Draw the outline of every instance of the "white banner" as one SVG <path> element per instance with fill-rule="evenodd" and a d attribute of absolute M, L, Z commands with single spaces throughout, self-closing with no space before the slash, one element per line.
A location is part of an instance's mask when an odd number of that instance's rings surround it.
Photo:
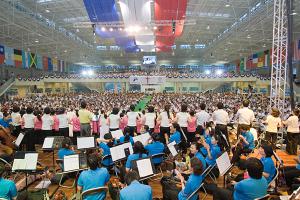
<path fill-rule="evenodd" d="M 157 85 L 164 84 L 166 81 L 166 77 L 164 76 L 130 76 L 129 79 L 130 80 L 130 84 L 148 85 Z"/>

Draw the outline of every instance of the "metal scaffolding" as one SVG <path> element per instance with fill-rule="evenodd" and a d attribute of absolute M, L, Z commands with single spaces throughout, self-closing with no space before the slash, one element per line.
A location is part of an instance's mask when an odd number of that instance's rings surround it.
<path fill-rule="evenodd" d="M 270 107 L 275 107 L 279 109 L 282 114 L 285 104 L 285 97 L 286 93 L 285 93 L 287 85 L 287 61 L 288 39 L 288 26 L 287 11 L 286 0 L 274 0 L 274 6 L 273 29 L 273 33 L 272 56 L 271 80 L 270 97 Z"/>

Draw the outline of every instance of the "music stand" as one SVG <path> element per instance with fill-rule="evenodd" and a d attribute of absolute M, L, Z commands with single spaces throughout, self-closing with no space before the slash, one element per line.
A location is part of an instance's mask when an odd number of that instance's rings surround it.
<path fill-rule="evenodd" d="M 114 162 L 118 162 L 125 159 L 131 154 L 133 154 L 133 150 L 132 146 L 130 142 L 126 143 L 124 143 L 110 148 L 110 151 L 113 163 Z"/>
<path fill-rule="evenodd" d="M 155 167 L 154 165 L 151 157 L 146 157 L 148 158 L 143 158 L 135 160 L 132 161 L 132 169 L 137 171 L 139 176 L 139 180 L 142 181 L 154 176 L 155 176 Z"/>
<path fill-rule="evenodd" d="M 168 144 L 167 146 L 172 156 L 175 157 L 179 154 L 178 153 L 175 146 L 176 144 L 175 140 L 174 142 Z"/>
<path fill-rule="evenodd" d="M 19 148 L 24 138 L 25 134 L 21 133 L 19 133 L 19 134 L 14 144 L 15 144 L 16 147 Z"/>
<path fill-rule="evenodd" d="M 26 177 L 25 182 L 26 186 L 26 190 L 27 190 L 28 184 L 27 178 L 29 173 L 33 173 L 36 172 L 37 168 L 38 153 L 37 152 L 25 151 L 19 151 L 15 153 L 12 169 L 12 172 L 21 172 L 25 173 Z"/>
<path fill-rule="evenodd" d="M 119 140 L 123 135 L 124 137 L 122 130 L 118 130 L 114 131 L 111 131 L 111 134 L 113 138 Z"/>
<path fill-rule="evenodd" d="M 133 138 L 134 143 L 138 141 L 140 141 L 144 146 L 148 144 L 149 137 L 150 139 L 151 137 L 149 133 L 145 133 L 134 137 Z"/>
<path fill-rule="evenodd" d="M 225 176 L 231 168 L 232 168 L 233 164 L 231 164 L 228 153 L 225 151 L 221 156 L 216 159 L 216 161 L 220 174 L 220 176 L 224 176 L 224 188 L 226 185 L 226 176 Z"/>
<path fill-rule="evenodd" d="M 51 137 L 46 137 L 44 140 L 42 147 L 43 151 L 52 152 L 52 161 L 53 163 L 52 162 L 54 169 L 55 167 L 55 148 L 61 147 L 62 140 L 65 138 L 62 136 L 53 136 Z"/>
<path fill-rule="evenodd" d="M 95 138 L 93 137 L 77 137 L 77 148 L 78 150 L 82 149 L 84 150 L 92 148 L 95 148 Z"/>

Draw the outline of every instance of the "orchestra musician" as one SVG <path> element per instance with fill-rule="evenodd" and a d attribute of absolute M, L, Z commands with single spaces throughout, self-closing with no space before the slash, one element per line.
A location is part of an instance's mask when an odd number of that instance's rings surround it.
<path fill-rule="evenodd" d="M 16 200 L 17 198 L 17 189 L 15 183 L 12 181 L 4 178 L 3 175 L 6 169 L 4 164 L 0 163 L 0 199 Z"/>
<path fill-rule="evenodd" d="M 131 171 L 127 173 L 125 177 L 125 182 L 127 186 L 120 191 L 120 200 L 134 200 L 139 199 L 148 200 L 152 200 L 152 189 L 150 186 L 142 184 L 138 181 L 139 176 L 138 175 L 136 171 Z"/>

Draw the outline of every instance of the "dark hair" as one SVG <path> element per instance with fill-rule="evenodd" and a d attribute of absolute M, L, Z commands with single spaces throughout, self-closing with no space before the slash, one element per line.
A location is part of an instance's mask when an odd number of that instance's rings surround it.
<path fill-rule="evenodd" d="M 248 107 L 250 103 L 249 100 L 245 99 L 244 101 L 243 99 L 243 105 L 244 107 Z"/>
<path fill-rule="evenodd" d="M 87 103 L 85 101 L 81 101 L 81 105 L 80 103 L 81 107 L 81 108 L 85 109 L 87 107 Z"/>
<path fill-rule="evenodd" d="M 1 178 L 6 170 L 6 168 L 5 164 L 1 162 L 0 165 L 0 178 Z"/>
<path fill-rule="evenodd" d="M 108 133 L 104 135 L 104 139 L 107 140 L 111 140 L 113 138 L 111 133 Z"/>
<path fill-rule="evenodd" d="M 134 105 L 130 105 L 130 110 L 133 111 L 134 111 L 135 107 Z"/>
<path fill-rule="evenodd" d="M 151 113 L 155 112 L 154 111 L 154 107 L 153 106 L 149 106 L 148 108 L 148 112 Z"/>
<path fill-rule="evenodd" d="M 20 111 L 20 107 L 18 105 L 14 105 L 12 111 L 15 112 L 15 113 Z"/>
<path fill-rule="evenodd" d="M 33 112 L 33 108 L 29 106 L 26 108 L 26 113 L 28 114 L 32 114 Z"/>
<path fill-rule="evenodd" d="M 50 114 L 51 111 L 49 107 L 45 107 L 44 110 L 44 114 Z"/>
<path fill-rule="evenodd" d="M 205 103 L 201 103 L 200 105 L 200 109 L 203 110 L 205 110 L 206 106 L 206 104 Z"/>
<path fill-rule="evenodd" d="M 244 130 L 249 131 L 249 129 L 250 129 L 248 125 L 244 124 L 240 124 L 240 126 L 239 124 L 240 130 Z"/>
<path fill-rule="evenodd" d="M 55 115 L 56 112 L 55 109 L 52 108 L 50 111 L 50 115 Z"/>
<path fill-rule="evenodd" d="M 181 107 L 181 112 L 187 112 L 187 105 L 186 104 L 182 104 Z"/>
<path fill-rule="evenodd" d="M 42 118 L 41 114 L 42 114 L 40 110 L 36 110 L 35 113 L 36 116 L 39 121 L 43 120 L 42 119 L 41 116 Z"/>
<path fill-rule="evenodd" d="M 128 142 L 130 139 L 130 128 L 129 127 L 125 127 L 124 130 L 124 134 L 125 138 L 124 136 L 124 142 Z"/>
<path fill-rule="evenodd" d="M 62 142 L 62 148 L 64 148 L 69 149 L 71 144 L 72 144 L 71 139 L 69 137 L 65 137 Z"/>
<path fill-rule="evenodd" d="M 151 136 L 154 141 L 160 141 L 160 135 L 155 133 L 154 132 Z"/>
<path fill-rule="evenodd" d="M 176 131 L 181 132 L 181 130 L 180 126 L 177 122 L 173 122 L 172 125 L 176 130 Z"/>
<path fill-rule="evenodd" d="M 190 160 L 191 166 L 193 169 L 193 173 L 196 175 L 201 175 L 203 171 L 203 167 L 201 162 L 198 158 L 194 157 Z"/>
<path fill-rule="evenodd" d="M 263 172 L 263 168 L 264 168 L 262 163 L 259 159 L 252 157 L 250 158 L 248 158 L 246 162 L 246 166 L 248 173 L 251 178 L 257 179 L 261 179 Z"/>
<path fill-rule="evenodd" d="M 142 114 L 145 114 L 145 110 L 142 110 Z"/>
<path fill-rule="evenodd" d="M 199 151 L 200 149 L 200 144 L 196 142 L 194 142 L 190 145 L 193 145 L 197 148 L 195 149 Z"/>
<path fill-rule="evenodd" d="M 194 116 L 195 115 L 195 111 L 192 110 L 188 113 L 192 116 Z"/>
<path fill-rule="evenodd" d="M 75 111 L 76 116 L 79 117 L 79 112 L 77 108 Z"/>
<path fill-rule="evenodd" d="M 148 132 L 150 129 L 148 125 L 144 125 L 144 129 Z"/>
<path fill-rule="evenodd" d="M 266 144 L 261 146 L 264 150 L 266 157 L 271 157 L 273 154 L 273 150 L 271 145 Z"/>
<path fill-rule="evenodd" d="M 135 171 L 129 171 L 125 176 L 125 182 L 128 186 L 129 185 L 134 181 L 139 179 L 138 173 Z"/>
<path fill-rule="evenodd" d="M 299 117 L 300 112 L 299 109 L 295 108 L 293 111 L 294 115 Z"/>
<path fill-rule="evenodd" d="M 100 159 L 98 155 L 95 153 L 91 153 L 93 154 L 89 154 L 87 158 L 87 164 L 91 170 L 95 170 L 99 167 L 100 163 Z"/>
<path fill-rule="evenodd" d="M 117 115 L 119 112 L 119 108 L 115 107 L 114 107 L 111 114 Z"/>
<path fill-rule="evenodd" d="M 170 110 L 170 105 L 165 105 L 165 107 L 164 108 L 167 113 L 168 119 L 170 119 L 170 112 L 169 114 Z"/>
<path fill-rule="evenodd" d="M 223 109 L 224 107 L 223 103 L 222 102 L 218 102 L 217 105 L 218 110 L 219 109 Z"/>
<path fill-rule="evenodd" d="M 133 146 L 133 150 L 134 154 L 143 154 L 145 151 L 143 144 L 139 141 L 138 141 L 136 142 L 135 142 Z"/>

